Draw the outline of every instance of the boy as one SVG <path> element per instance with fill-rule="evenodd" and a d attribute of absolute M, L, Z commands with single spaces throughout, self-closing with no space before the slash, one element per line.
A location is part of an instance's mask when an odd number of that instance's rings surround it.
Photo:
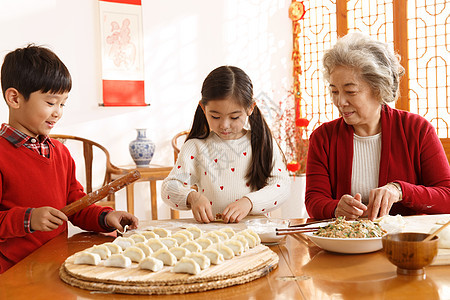
<path fill-rule="evenodd" d="M 68 69 L 56 55 L 48 49 L 28 44 L 28 47 L 16 49 L 5 56 L 1 71 L 1 83 L 3 95 L 9 108 L 9 122 L 1 126 L 0 135 L 0 273 L 2 273 L 46 242 L 66 230 L 68 218 L 59 210 L 64 206 L 85 196 L 82 187 L 75 177 L 75 164 L 66 147 L 59 142 L 48 137 L 51 130 L 60 118 L 72 84 Z M 118 212 L 106 207 L 91 205 L 69 218 L 72 223 L 86 230 L 107 232 L 116 229 L 122 230 L 126 223 L 132 228 L 137 228 L 138 219 L 127 212 Z"/>

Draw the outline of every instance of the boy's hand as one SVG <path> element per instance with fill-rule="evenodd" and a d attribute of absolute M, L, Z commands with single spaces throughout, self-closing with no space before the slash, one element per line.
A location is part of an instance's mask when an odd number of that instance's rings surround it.
<path fill-rule="evenodd" d="M 228 205 L 225 209 L 222 214 L 222 218 L 225 223 L 232 223 L 236 222 L 237 223 L 240 221 L 249 214 L 252 208 L 252 203 L 249 198 L 245 197 L 242 198 Z"/>
<path fill-rule="evenodd" d="M 113 227 L 119 230 L 119 231 L 123 231 L 125 225 L 128 225 L 130 230 L 139 228 L 138 227 L 139 220 L 133 215 L 127 212 L 123 211 L 110 211 L 106 216 L 106 222 L 108 226 Z"/>
<path fill-rule="evenodd" d="M 215 220 L 212 214 L 211 203 L 204 195 L 194 191 L 192 191 L 188 196 L 187 200 L 187 204 L 191 206 L 191 209 L 194 217 L 196 221 L 203 223 L 208 223 Z"/>
<path fill-rule="evenodd" d="M 46 206 L 44 207 L 34 208 L 31 213 L 30 220 L 30 224 L 31 230 L 36 231 L 51 231 L 56 229 L 66 221 L 68 220 L 67 216 L 62 212 L 55 208 Z"/>

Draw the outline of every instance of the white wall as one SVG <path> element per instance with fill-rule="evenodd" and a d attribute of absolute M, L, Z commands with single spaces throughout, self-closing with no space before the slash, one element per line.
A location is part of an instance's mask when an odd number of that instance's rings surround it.
<path fill-rule="evenodd" d="M 152 163 L 168 165 L 173 163 L 173 153 L 170 143 L 171 137 L 178 132 L 189 128 L 200 94 L 201 85 L 206 75 L 214 68 L 226 64 L 239 66 L 247 72 L 253 80 L 255 95 L 265 94 L 277 101 L 291 85 L 291 23 L 288 17 L 289 0 L 188 0 L 156 1 L 142 0 L 145 62 L 145 81 L 146 97 L 149 107 L 98 107 L 101 100 L 101 77 L 98 0 L 0 0 L 0 60 L 8 52 L 31 42 L 49 46 L 65 63 L 73 76 L 73 87 L 68 100 L 64 116 L 52 132 L 77 135 L 97 141 L 110 151 L 113 163 L 117 165 L 133 164 L 128 152 L 128 143 L 135 138 L 135 128 L 148 128 L 149 136 L 156 144 L 157 149 Z M 135 189 L 136 215 L 141 219 L 150 219 L 148 186 L 140 182 Z M 0 104 L 0 122 L 7 122 L 8 111 L 5 104 Z M 159 218 L 169 217 L 168 208 L 159 200 Z M 122 191 L 118 196 L 118 207 L 124 209 L 125 197 Z"/>

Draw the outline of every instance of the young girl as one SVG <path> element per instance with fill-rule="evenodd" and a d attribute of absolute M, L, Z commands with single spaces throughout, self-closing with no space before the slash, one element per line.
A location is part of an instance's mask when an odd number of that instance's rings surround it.
<path fill-rule="evenodd" d="M 196 110 L 192 127 L 185 143 L 182 147 L 177 161 L 173 169 L 162 185 L 162 198 L 172 208 L 180 210 L 192 209 L 194 218 L 199 222 L 207 223 L 221 218 L 225 222 L 238 222 L 249 214 L 264 214 L 279 207 L 289 197 L 290 187 L 290 180 L 279 149 L 273 140 L 271 132 L 253 98 L 253 87 L 250 79 L 245 72 L 236 67 L 222 66 L 212 71 L 203 82 L 201 99 Z M 250 125 L 250 131 L 243 127 L 248 121 Z"/>

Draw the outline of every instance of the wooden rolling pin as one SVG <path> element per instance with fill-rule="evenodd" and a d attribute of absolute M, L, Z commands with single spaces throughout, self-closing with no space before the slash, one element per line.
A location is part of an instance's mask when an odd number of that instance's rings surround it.
<path fill-rule="evenodd" d="M 137 180 L 141 177 L 140 172 L 136 170 L 122 176 L 99 189 L 86 195 L 79 200 L 75 201 L 60 210 L 68 217 L 74 214 L 92 204 L 104 198 L 109 194 L 113 194 L 121 189 Z"/>

